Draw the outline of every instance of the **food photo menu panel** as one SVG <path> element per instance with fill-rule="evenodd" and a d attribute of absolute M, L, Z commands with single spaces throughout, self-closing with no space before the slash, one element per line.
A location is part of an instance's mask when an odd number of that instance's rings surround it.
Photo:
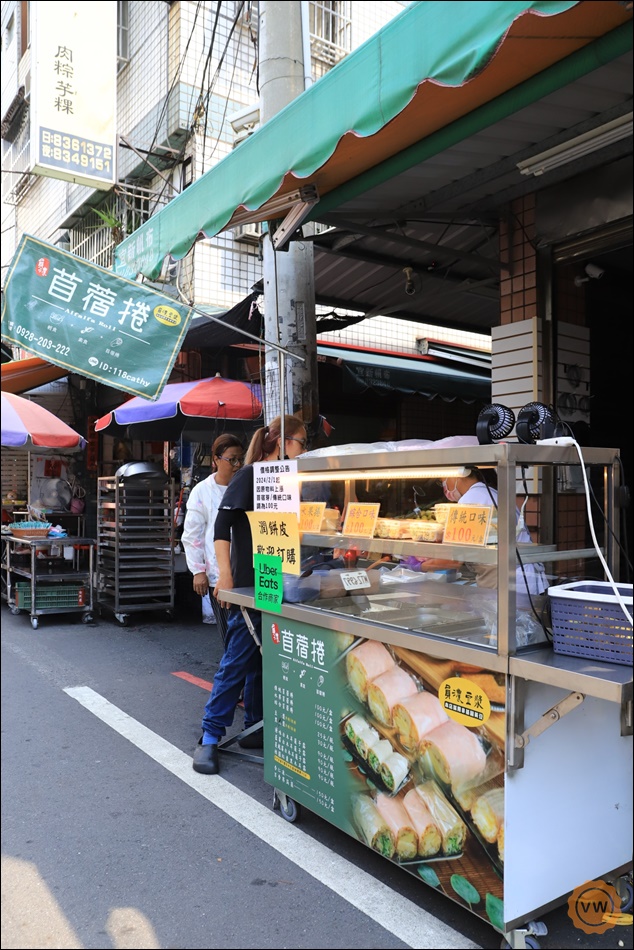
<path fill-rule="evenodd" d="M 350 635 L 265 613 L 262 628 L 265 709 L 265 778 L 271 785 L 500 929 L 503 925 L 505 676 L 489 670 Z"/>

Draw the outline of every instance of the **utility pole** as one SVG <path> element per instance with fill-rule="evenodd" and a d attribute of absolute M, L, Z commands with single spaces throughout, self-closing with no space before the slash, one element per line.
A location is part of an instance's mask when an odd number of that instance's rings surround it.
<path fill-rule="evenodd" d="M 263 241 L 263 272 L 265 323 L 265 337 L 302 357 L 303 361 L 291 358 L 282 359 L 280 353 L 269 348 L 265 349 L 265 409 L 267 422 L 281 411 L 282 391 L 285 413 L 297 413 L 307 423 L 317 418 L 319 407 L 317 368 L 313 246 L 311 241 L 289 241 L 285 250 L 275 251 L 268 234 Z M 310 61 L 304 66 L 304 49 L 309 49 L 306 18 L 308 5 L 292 0 L 260 0 L 259 8 L 260 102 L 260 121 L 265 123 L 305 89 L 305 72 L 310 74 Z"/>

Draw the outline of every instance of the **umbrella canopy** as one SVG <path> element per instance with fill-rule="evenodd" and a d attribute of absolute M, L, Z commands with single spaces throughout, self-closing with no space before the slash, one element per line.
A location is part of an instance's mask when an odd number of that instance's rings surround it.
<path fill-rule="evenodd" d="M 44 453 L 58 452 L 62 454 L 80 451 L 85 447 L 86 441 L 81 435 L 46 409 L 34 402 L 12 393 L 1 392 L 2 417 L 1 422 L 2 446 L 14 449 L 20 449 Z"/>
<path fill-rule="evenodd" d="M 262 415 L 261 389 L 260 385 L 227 379 L 217 376 L 200 380 L 166 385 L 158 399 L 152 402 L 140 397 L 135 397 L 99 419 L 95 426 L 96 431 L 115 436 L 148 440 L 173 441 L 183 437 L 191 441 L 210 442 L 214 422 L 229 420 L 253 421 Z"/>

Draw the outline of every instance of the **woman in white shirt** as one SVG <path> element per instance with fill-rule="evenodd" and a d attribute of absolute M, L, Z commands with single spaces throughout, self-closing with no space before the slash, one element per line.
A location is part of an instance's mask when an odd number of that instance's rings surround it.
<path fill-rule="evenodd" d="M 226 630 L 226 611 L 213 599 L 213 590 L 218 577 L 218 568 L 214 546 L 214 525 L 217 513 L 227 486 L 244 461 L 244 448 L 239 438 L 231 433 L 224 433 L 215 440 L 211 450 L 212 474 L 194 486 L 189 496 L 181 541 L 184 549 L 188 568 L 193 576 L 193 589 L 203 600 L 203 619 L 207 622 L 214 622 L 210 617 L 214 615 L 224 643 Z M 209 597 L 209 606 L 205 611 L 205 601 Z"/>

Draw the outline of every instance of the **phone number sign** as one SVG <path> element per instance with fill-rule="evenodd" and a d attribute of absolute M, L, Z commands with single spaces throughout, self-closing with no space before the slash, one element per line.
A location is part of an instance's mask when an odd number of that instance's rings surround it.
<path fill-rule="evenodd" d="M 152 400 L 158 397 L 169 377 L 191 319 L 191 309 L 164 295 L 25 234 L 10 265 L 2 303 L 2 338 L 54 364 L 117 389 Z"/>

